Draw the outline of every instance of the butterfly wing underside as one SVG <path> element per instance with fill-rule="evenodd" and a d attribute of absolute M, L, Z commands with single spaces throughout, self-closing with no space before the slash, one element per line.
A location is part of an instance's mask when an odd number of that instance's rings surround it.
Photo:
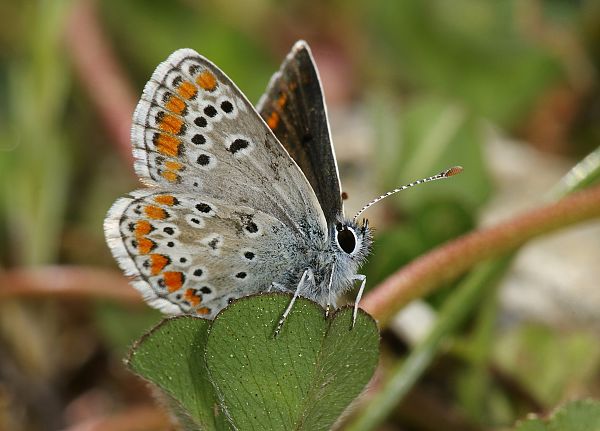
<path fill-rule="evenodd" d="M 209 198 L 199 198 L 195 194 L 148 188 L 133 192 L 127 197 L 119 199 L 111 209 L 106 224 L 107 240 L 115 256 L 127 275 L 134 277 L 134 284 L 149 304 L 168 314 L 194 314 L 211 318 L 232 299 L 266 290 L 279 274 L 284 274 L 288 264 L 281 256 L 294 240 L 288 229 L 281 221 L 256 209 Z"/>
<path fill-rule="evenodd" d="M 257 109 L 283 145 L 300 167 L 310 183 L 318 198 L 328 223 L 334 223 L 343 212 L 343 207 L 338 169 L 331 139 L 325 103 L 318 73 L 308 45 L 300 40 L 294 46 L 277 73 L 272 77 L 265 94 L 258 103 Z"/>
<path fill-rule="evenodd" d="M 192 49 L 180 49 L 159 65 L 146 86 L 133 116 L 132 141 L 136 172 L 148 187 L 119 200 L 112 207 L 105 222 L 105 232 L 111 251 L 126 273 L 135 277 L 134 285 L 153 306 L 171 314 L 194 312 L 210 317 L 229 299 L 268 289 L 279 273 L 295 266 L 290 253 L 281 248 L 322 242 L 327 236 L 327 224 L 317 198 L 305 176 L 246 98 L 224 73 Z M 245 249 L 252 249 L 257 258 L 250 262 L 243 254 Z M 203 268 L 201 276 L 194 275 L 195 270 Z M 185 262 L 178 260 L 184 254 Z"/>

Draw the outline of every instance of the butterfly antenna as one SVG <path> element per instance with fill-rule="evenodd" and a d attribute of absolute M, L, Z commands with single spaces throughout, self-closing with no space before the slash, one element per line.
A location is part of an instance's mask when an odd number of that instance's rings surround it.
<path fill-rule="evenodd" d="M 436 175 L 418 180 L 395 189 L 388 192 L 376 198 L 367 204 L 353 217 L 354 223 L 361 214 L 373 205 L 382 200 L 396 193 L 420 184 L 447 178 L 454 176 L 462 172 L 463 168 L 460 166 L 454 166 Z"/>

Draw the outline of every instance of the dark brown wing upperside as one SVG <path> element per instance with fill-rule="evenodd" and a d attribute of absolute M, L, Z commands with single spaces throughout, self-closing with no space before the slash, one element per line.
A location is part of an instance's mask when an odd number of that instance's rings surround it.
<path fill-rule="evenodd" d="M 304 173 L 318 198 L 328 224 L 335 222 L 338 217 L 343 214 L 339 175 L 333 147 L 331 142 L 329 126 L 323 94 L 318 73 L 308 46 L 305 42 L 299 41 L 294 46 L 279 70 L 272 78 L 265 94 L 259 102 L 257 109 L 277 137 Z"/>

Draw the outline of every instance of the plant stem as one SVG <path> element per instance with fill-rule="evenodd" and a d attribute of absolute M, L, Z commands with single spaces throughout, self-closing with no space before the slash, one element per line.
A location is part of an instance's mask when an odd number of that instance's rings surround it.
<path fill-rule="evenodd" d="M 28 297 L 37 298 L 45 296 L 56 298 L 88 298 L 113 299 L 120 302 L 140 305 L 144 303 L 139 294 L 128 282 L 127 278 L 118 272 L 83 266 L 44 266 L 32 268 L 21 268 L 0 272 L 0 302 L 7 299 Z"/>
<path fill-rule="evenodd" d="M 501 256 L 517 248 L 532 239 L 546 233 L 584 221 L 600 217 L 600 185 L 578 192 L 559 201 L 537 208 L 492 227 L 480 229 L 449 242 L 416 259 L 389 277 L 367 295 L 360 305 L 378 320 L 380 327 L 385 327 L 393 315 L 412 299 L 424 296 L 443 284 L 456 278 L 477 264 L 488 259 Z"/>
<path fill-rule="evenodd" d="M 72 59 L 74 70 L 83 87 L 87 92 L 103 122 L 110 137 L 109 141 L 115 145 L 121 157 L 131 166 L 133 161 L 130 139 L 131 120 L 137 98 L 123 69 L 99 21 L 95 2 L 88 0 L 74 1 L 66 33 L 66 44 Z"/>

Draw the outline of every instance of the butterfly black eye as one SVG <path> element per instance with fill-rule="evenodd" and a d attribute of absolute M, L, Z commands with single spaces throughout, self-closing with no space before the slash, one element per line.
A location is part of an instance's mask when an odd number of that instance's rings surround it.
<path fill-rule="evenodd" d="M 342 250 L 348 254 L 350 254 L 355 250 L 356 242 L 356 238 L 354 232 L 346 226 L 342 226 L 342 228 L 338 230 L 337 237 L 337 241 L 339 246 Z"/>

